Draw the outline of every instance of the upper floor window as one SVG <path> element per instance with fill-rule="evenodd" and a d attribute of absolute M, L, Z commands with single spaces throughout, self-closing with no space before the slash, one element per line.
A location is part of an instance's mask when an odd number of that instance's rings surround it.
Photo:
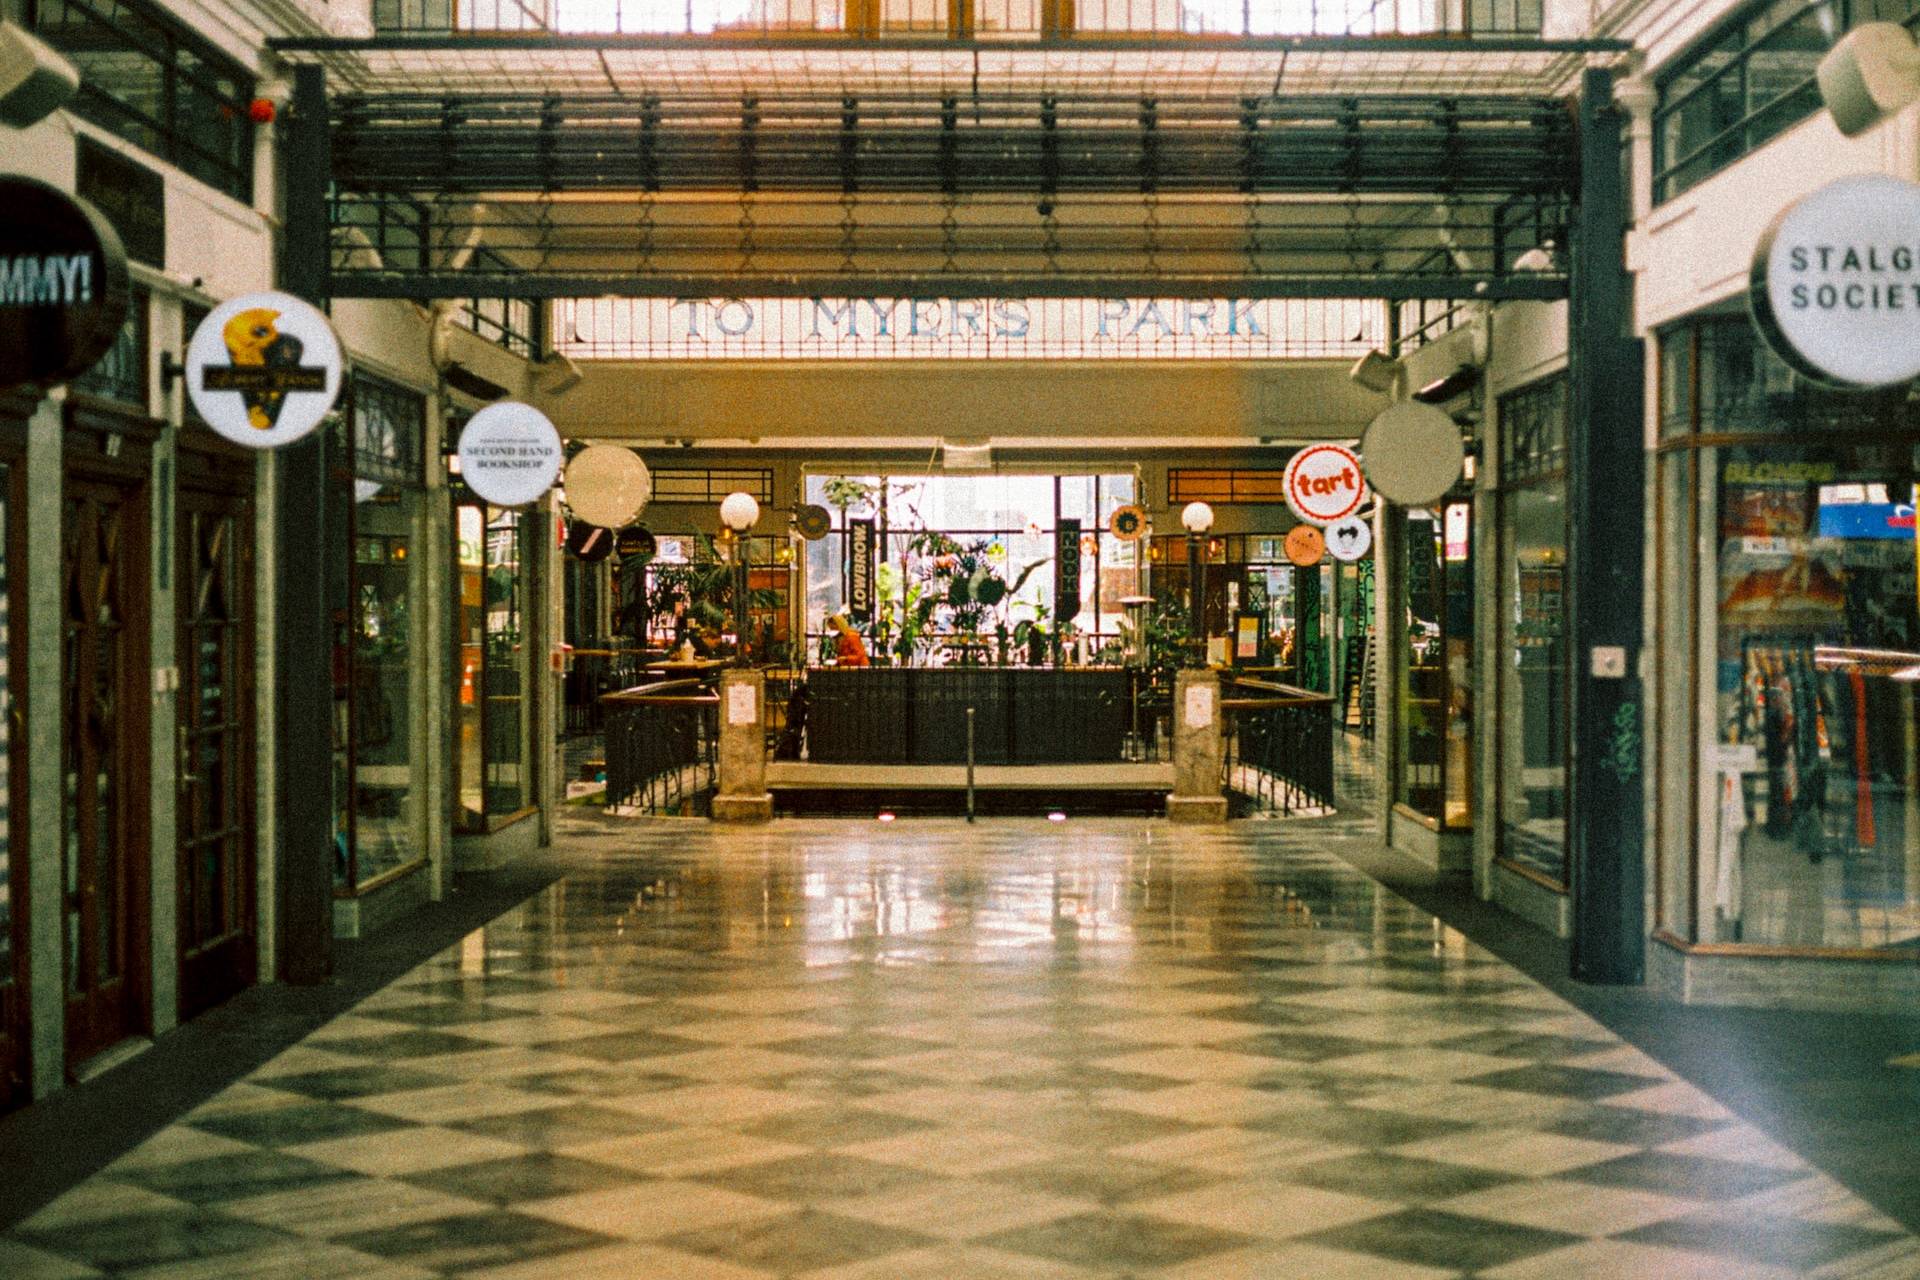
<path fill-rule="evenodd" d="M 253 127 L 247 110 L 254 91 L 253 78 L 171 17 L 139 0 L 7 0 L 8 8 L 28 27 L 74 62 L 83 80 L 71 108 L 83 118 L 171 163 L 208 185 L 246 203 L 252 201 Z"/>
<path fill-rule="evenodd" d="M 1751 10 L 1705 39 L 1661 74 L 1654 123 L 1655 202 L 1676 196 L 1809 116 L 1822 105 L 1814 74 L 1819 61 L 1839 38 L 1854 27 L 1872 21 L 1894 21 L 1913 25 L 1920 16 L 1920 0 L 1774 0 Z"/>

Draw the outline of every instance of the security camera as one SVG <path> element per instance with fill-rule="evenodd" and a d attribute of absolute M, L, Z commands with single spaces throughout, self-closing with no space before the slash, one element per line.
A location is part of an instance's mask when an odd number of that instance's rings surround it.
<path fill-rule="evenodd" d="M 80 76 L 72 63 L 51 47 L 12 22 L 0 21 L 0 121 L 22 130 L 58 110 L 77 90 Z"/>
<path fill-rule="evenodd" d="M 1899 24 L 1873 21 L 1850 31 L 1818 64 L 1816 77 L 1823 100 L 1843 135 L 1854 137 L 1920 98 L 1920 51 L 1912 34 Z"/>

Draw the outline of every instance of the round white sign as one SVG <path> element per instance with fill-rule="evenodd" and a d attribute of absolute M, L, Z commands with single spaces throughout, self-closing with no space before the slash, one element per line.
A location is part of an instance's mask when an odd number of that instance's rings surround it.
<path fill-rule="evenodd" d="M 1300 449 L 1288 463 L 1283 476 L 1283 486 L 1287 504 L 1299 519 L 1324 527 L 1354 514 L 1363 503 L 1368 491 L 1359 460 L 1351 449 L 1339 444 L 1313 444 Z"/>
<path fill-rule="evenodd" d="M 462 429 L 457 447 L 461 477 L 467 487 L 490 504 L 501 507 L 517 507 L 535 501 L 552 487 L 560 472 L 563 459 L 562 443 L 557 429 L 543 413 L 524 403 L 506 401 L 489 405 L 474 415 Z"/>
<path fill-rule="evenodd" d="M 1372 533 L 1370 523 L 1356 516 L 1350 516 L 1327 527 L 1324 532 L 1325 543 L 1328 551 L 1335 559 L 1344 562 L 1355 562 L 1364 558 L 1372 547 Z"/>
<path fill-rule="evenodd" d="M 1787 208 L 1762 236 L 1752 265 L 1750 301 L 1757 327 L 1770 346 L 1797 371 L 1826 383 L 1865 388 L 1903 383 L 1920 375 L 1920 185 L 1885 175 L 1861 175 L 1835 180 Z"/>
<path fill-rule="evenodd" d="M 1454 487 L 1463 473 L 1465 452 L 1459 428 L 1448 414 L 1432 405 L 1416 401 L 1402 401 L 1391 405 L 1372 420 L 1362 437 L 1361 448 L 1366 477 L 1375 491 L 1392 503 L 1410 507 L 1430 506 Z"/>
<path fill-rule="evenodd" d="M 185 362 L 187 390 L 196 411 L 218 434 L 251 448 L 276 448 L 299 440 L 313 431 L 333 408 L 341 389 L 344 363 L 340 344 L 324 314 L 308 303 L 284 292 L 266 292 L 242 296 L 218 306 L 197 327 L 188 345 Z"/>
<path fill-rule="evenodd" d="M 651 475 L 644 462 L 631 449 L 614 445 L 593 445 L 584 449 L 567 465 L 565 475 L 566 502 L 577 519 L 616 530 L 632 522 L 645 507 L 652 495 Z"/>

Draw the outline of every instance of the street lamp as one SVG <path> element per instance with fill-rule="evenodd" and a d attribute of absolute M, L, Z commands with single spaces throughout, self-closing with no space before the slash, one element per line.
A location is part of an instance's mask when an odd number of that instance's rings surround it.
<path fill-rule="evenodd" d="M 1196 501 L 1187 505 L 1181 513 L 1181 523 L 1187 531 L 1191 629 L 1198 652 L 1199 664 L 1204 665 L 1207 653 L 1205 590 L 1205 536 L 1213 525 L 1214 512 L 1208 504 Z"/>
<path fill-rule="evenodd" d="M 748 665 L 748 619 L 747 610 L 749 541 L 746 535 L 761 515 L 759 504 L 752 496 L 744 492 L 733 492 L 721 502 L 719 512 L 722 524 L 735 535 L 733 607 L 737 662 L 742 666 Z"/>

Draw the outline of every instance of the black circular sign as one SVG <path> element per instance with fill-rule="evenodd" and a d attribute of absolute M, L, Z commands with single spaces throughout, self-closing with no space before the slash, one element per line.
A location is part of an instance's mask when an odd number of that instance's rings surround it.
<path fill-rule="evenodd" d="M 816 541 L 827 536 L 832 527 L 831 513 L 824 507 L 817 504 L 807 504 L 799 508 L 795 514 L 795 528 L 801 537 L 809 541 Z"/>
<path fill-rule="evenodd" d="M 658 549 L 656 537 L 643 526 L 629 526 L 618 531 L 616 538 L 616 550 L 623 559 L 637 557 L 649 560 L 656 555 Z"/>
<path fill-rule="evenodd" d="M 583 521 L 574 521 L 569 524 L 567 534 L 567 549 L 578 560 L 589 563 L 596 562 L 607 558 L 615 549 L 615 536 L 612 530 Z"/>
<path fill-rule="evenodd" d="M 0 221 L 0 388 L 67 381 L 90 368 L 112 347 L 124 323 L 131 295 L 125 254 L 119 236 L 98 209 L 47 184 L 23 177 L 0 177 L 0 205 L 7 213 Z"/>

